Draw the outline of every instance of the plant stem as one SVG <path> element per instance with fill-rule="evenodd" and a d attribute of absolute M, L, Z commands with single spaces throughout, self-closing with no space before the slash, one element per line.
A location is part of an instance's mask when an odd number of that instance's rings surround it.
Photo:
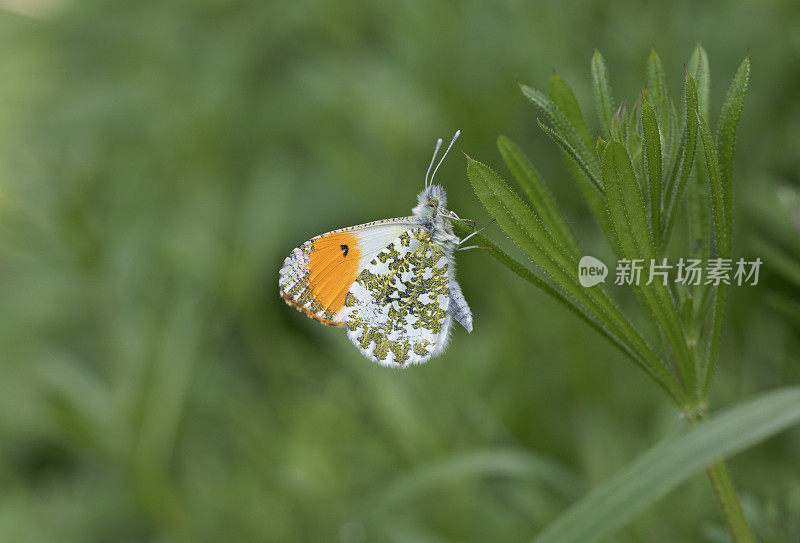
<path fill-rule="evenodd" d="M 725 465 L 723 461 L 719 461 L 708 467 L 706 471 L 709 477 L 715 496 L 728 530 L 734 543 L 752 543 L 754 538 L 746 519 Z"/>
<path fill-rule="evenodd" d="M 728 471 L 724 462 L 721 460 L 707 467 L 706 472 L 708 476 L 718 505 L 724 521 L 734 543 L 753 543 L 755 540 L 745 516 Z M 692 427 L 705 418 L 703 411 L 695 414 L 687 414 L 687 420 Z"/>

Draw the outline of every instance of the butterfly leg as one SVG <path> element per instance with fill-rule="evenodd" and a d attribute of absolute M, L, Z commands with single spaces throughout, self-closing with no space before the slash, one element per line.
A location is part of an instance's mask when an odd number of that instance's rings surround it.
<path fill-rule="evenodd" d="M 465 223 L 469 227 L 475 230 L 475 221 L 471 219 L 467 219 L 461 218 L 453 211 L 448 210 L 445 212 L 440 212 L 441 215 L 449 219 Z"/>
<path fill-rule="evenodd" d="M 481 228 L 467 235 L 467 236 L 460 240 L 459 245 L 463 244 L 465 242 L 472 237 L 486 229 L 490 226 L 495 222 L 495 219 L 492 219 L 488 224 Z"/>

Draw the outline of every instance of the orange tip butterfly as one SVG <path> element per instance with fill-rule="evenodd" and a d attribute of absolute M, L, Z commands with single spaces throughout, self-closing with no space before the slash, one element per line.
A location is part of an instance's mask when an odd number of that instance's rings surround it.
<path fill-rule="evenodd" d="M 419 194 L 412 216 L 382 220 L 332 231 L 313 238 L 293 250 L 285 260 L 279 274 L 280 293 L 286 302 L 308 316 L 325 324 L 346 327 L 348 337 L 366 358 L 385 366 L 400 367 L 423 363 L 443 352 L 448 343 L 451 323 L 455 318 L 468 332 L 472 332 L 472 314 L 455 277 L 454 253 L 473 233 L 461 240 L 453 232 L 450 220 L 465 221 L 446 208 L 446 194 L 444 188 L 433 183 L 436 172 L 459 135 L 458 130 L 430 176 L 430 172 L 442 143 L 439 138 L 425 178 L 425 188 Z"/>

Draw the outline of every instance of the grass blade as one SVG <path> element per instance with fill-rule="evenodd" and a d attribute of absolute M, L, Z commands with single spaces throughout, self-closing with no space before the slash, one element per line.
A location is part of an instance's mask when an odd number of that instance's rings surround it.
<path fill-rule="evenodd" d="M 771 392 L 732 408 L 690 429 L 682 435 L 664 440 L 639 457 L 606 482 L 594 489 L 560 516 L 534 540 L 538 543 L 558 542 L 562 543 L 595 541 L 624 525 L 643 510 L 693 475 L 717 460 L 731 455 L 756 444 L 800 421 L 800 387 L 792 387 Z"/>
<path fill-rule="evenodd" d="M 497 140 L 498 148 L 512 174 L 526 193 L 536 212 L 540 217 L 547 228 L 551 230 L 556 240 L 569 250 L 575 256 L 580 257 L 581 253 L 577 240 L 556 203 L 552 194 L 544 184 L 535 168 L 515 143 L 505 136 L 499 136 Z"/>
<path fill-rule="evenodd" d="M 642 98 L 641 111 L 641 118 L 643 130 L 644 156 L 644 167 L 649 189 L 649 195 L 651 228 L 654 233 L 661 232 L 661 190 L 662 168 L 661 143 L 659 132 L 658 120 L 654 109 L 646 100 Z"/>
<path fill-rule="evenodd" d="M 606 133 L 610 133 L 612 117 L 614 112 L 614 103 L 608 70 L 604 59 L 599 50 L 595 49 L 591 62 L 591 73 L 593 90 L 598 117 Z"/>
<path fill-rule="evenodd" d="M 369 506 L 381 514 L 392 514 L 401 504 L 411 502 L 417 497 L 425 494 L 437 486 L 451 482 L 460 482 L 467 478 L 490 477 L 502 477 L 520 481 L 544 482 L 566 497 L 571 498 L 578 494 L 582 486 L 577 476 L 570 470 L 549 458 L 523 449 L 507 448 L 495 448 L 493 449 L 475 450 L 457 454 L 400 476 L 370 501 Z"/>

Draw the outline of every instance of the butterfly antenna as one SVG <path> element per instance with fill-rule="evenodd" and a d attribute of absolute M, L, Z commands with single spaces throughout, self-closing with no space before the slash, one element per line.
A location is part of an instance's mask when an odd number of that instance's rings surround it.
<path fill-rule="evenodd" d="M 440 165 L 441 165 L 449 151 L 452 147 L 455 142 L 460 135 L 460 130 L 457 130 L 451 142 L 438 163 L 432 174 L 430 182 L 432 183 L 436 173 Z"/>
<path fill-rule="evenodd" d="M 429 167 L 426 173 L 425 180 L 425 186 L 427 189 L 429 182 L 429 176 L 430 172 L 439 150 L 443 142 L 441 138 L 439 138 L 436 145 Z"/>

